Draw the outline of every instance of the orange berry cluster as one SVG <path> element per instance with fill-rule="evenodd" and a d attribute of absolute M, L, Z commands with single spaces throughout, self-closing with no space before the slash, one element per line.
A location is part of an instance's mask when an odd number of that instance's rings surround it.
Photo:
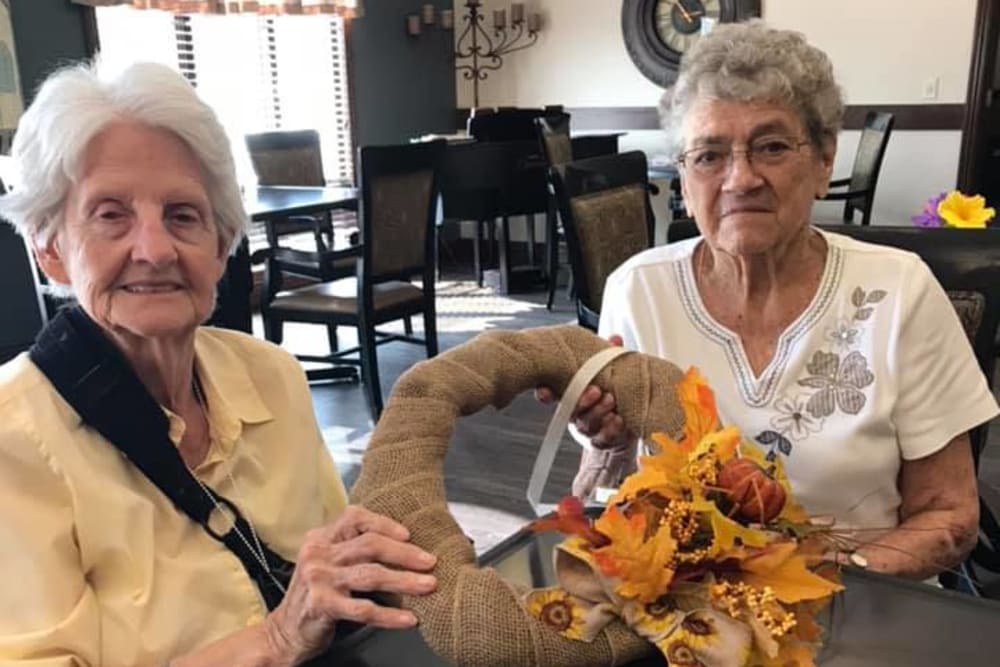
<path fill-rule="evenodd" d="M 797 623 L 794 613 L 785 610 L 778 602 L 773 590 L 766 586 L 761 590 L 742 582 L 721 581 L 711 587 L 711 594 L 716 604 L 723 608 L 731 617 L 738 618 L 744 610 L 754 617 L 773 639 L 779 639 L 789 632 Z"/>

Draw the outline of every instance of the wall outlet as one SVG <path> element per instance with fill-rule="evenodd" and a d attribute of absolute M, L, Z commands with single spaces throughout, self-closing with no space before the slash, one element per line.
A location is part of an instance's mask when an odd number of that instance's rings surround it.
<path fill-rule="evenodd" d="M 922 97 L 926 100 L 935 100 L 938 98 L 940 81 L 939 77 L 936 76 L 926 79 L 923 84 Z"/>

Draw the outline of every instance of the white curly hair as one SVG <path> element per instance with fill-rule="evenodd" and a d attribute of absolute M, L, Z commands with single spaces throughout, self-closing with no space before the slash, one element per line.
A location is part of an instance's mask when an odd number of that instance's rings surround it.
<path fill-rule="evenodd" d="M 811 142 L 817 146 L 836 138 L 842 124 L 844 105 L 842 92 L 834 77 L 832 63 L 824 52 L 808 43 L 800 33 L 772 28 L 759 19 L 745 22 L 721 24 L 699 40 L 683 58 L 676 84 L 663 95 L 660 106 L 661 122 L 667 133 L 671 153 L 676 157 L 685 147 L 685 118 L 697 101 L 705 99 L 778 102 L 789 105 L 799 116 Z"/>

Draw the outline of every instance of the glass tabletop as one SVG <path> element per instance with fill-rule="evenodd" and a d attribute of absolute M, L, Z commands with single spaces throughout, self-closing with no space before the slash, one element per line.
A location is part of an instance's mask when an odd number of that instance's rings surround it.
<path fill-rule="evenodd" d="M 1000 662 L 1000 603 L 976 598 L 926 585 L 852 569 L 844 571 L 845 591 L 838 595 L 821 620 L 826 630 L 823 647 L 817 657 L 821 667 L 941 667 L 946 666 L 993 667 Z M 315 664 L 344 667 L 384 667 L 403 665 L 410 667 L 445 667 L 450 664 L 431 652 L 416 630 L 402 632 L 365 629 L 335 646 L 327 660 Z M 536 534 L 522 532 L 515 535 L 488 552 L 481 559 L 482 565 L 495 567 L 507 580 L 519 585 L 537 587 L 555 583 L 551 552 L 562 537 L 554 533 Z M 667 664 L 660 656 L 652 655 L 646 659 L 631 663 L 629 667 L 653 667 Z"/>

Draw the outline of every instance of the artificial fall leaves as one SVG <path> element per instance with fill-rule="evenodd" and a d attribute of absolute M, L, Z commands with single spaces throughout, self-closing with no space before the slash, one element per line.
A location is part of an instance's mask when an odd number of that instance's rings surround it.
<path fill-rule="evenodd" d="M 633 612 L 638 607 L 647 609 L 694 598 L 704 599 L 704 606 L 684 613 L 723 614 L 721 626 L 742 628 L 718 640 L 732 642 L 737 634 L 745 643 L 746 665 L 810 664 L 815 640 L 814 606 L 842 588 L 829 572 L 818 572 L 818 550 L 805 532 L 794 529 L 808 523 L 808 515 L 795 501 L 780 461 L 769 461 L 759 449 L 742 439 L 738 429 L 721 427 L 712 391 L 697 371 L 691 368 L 676 389 L 685 417 L 685 426 L 679 440 L 661 433 L 653 436 L 658 452 L 641 458 L 639 470 L 625 480 L 600 517 L 591 522 L 578 499 L 568 498 L 561 502 L 554 517 L 540 519 L 531 526 L 536 530 L 555 530 L 580 538 L 573 541 L 572 556 L 584 562 L 600 584 L 579 590 L 603 591 L 580 603 L 611 608 L 626 621 L 647 616 Z M 762 513 L 741 511 L 739 500 L 760 498 L 759 488 L 776 486 L 780 514 L 775 506 L 765 519 Z M 657 638 L 656 646 L 676 649 L 681 642 L 710 667 L 735 664 L 712 659 L 712 646 L 692 647 L 678 634 Z M 740 494 L 723 486 L 730 476 L 719 473 L 739 465 Z M 708 590 L 723 591 L 721 599 L 710 598 Z M 786 621 L 775 627 L 775 612 Z M 755 476 L 748 491 L 746 472 Z M 764 613 L 761 600 L 766 600 L 770 612 Z M 762 517 L 755 524 L 745 517 Z M 642 637 L 649 634 L 635 627 Z"/>

